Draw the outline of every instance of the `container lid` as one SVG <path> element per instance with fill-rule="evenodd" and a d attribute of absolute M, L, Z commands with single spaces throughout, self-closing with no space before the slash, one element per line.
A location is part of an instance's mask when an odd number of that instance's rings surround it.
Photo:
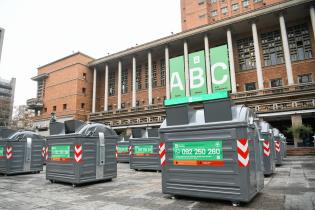
<path fill-rule="evenodd" d="M 90 123 L 85 125 L 79 130 L 79 132 L 78 133 L 85 136 L 98 136 L 98 133 L 104 133 L 105 136 L 115 136 L 117 135 L 115 131 L 111 128 L 110 127 L 100 123 Z"/>
<path fill-rule="evenodd" d="M 43 137 L 34 132 L 30 131 L 18 131 L 7 137 L 6 140 L 13 141 L 21 141 L 27 139 L 25 138 L 39 139 L 37 140 L 42 139 L 43 141 Z"/>

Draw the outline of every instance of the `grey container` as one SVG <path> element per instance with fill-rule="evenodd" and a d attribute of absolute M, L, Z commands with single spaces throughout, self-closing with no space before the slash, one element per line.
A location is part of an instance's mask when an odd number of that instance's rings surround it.
<path fill-rule="evenodd" d="M 117 143 L 117 156 L 118 154 L 117 162 L 124 163 L 129 163 L 130 159 L 129 161 L 129 146 L 130 144 L 128 139 L 127 141 L 123 138 L 122 140 Z"/>
<path fill-rule="evenodd" d="M 160 171 L 161 169 L 160 159 L 159 154 L 159 150 L 160 138 L 155 136 L 155 134 L 159 135 L 157 134 L 159 133 L 154 130 L 148 129 L 141 131 L 140 132 L 137 128 L 136 132 L 133 132 L 133 137 L 129 139 L 130 143 L 130 167 L 131 169 L 140 170 L 151 170 Z"/>
<path fill-rule="evenodd" d="M 27 131 L 18 131 L 13 134 L 7 138 L 0 140 L 0 173 L 6 175 L 18 174 L 25 173 L 38 173 L 43 170 L 43 162 L 44 158 L 42 155 L 42 150 L 44 147 L 44 139 L 40 136 L 33 132 Z"/>
<path fill-rule="evenodd" d="M 281 143 L 282 149 L 281 147 L 282 156 L 283 158 L 287 156 L 286 153 L 287 147 L 286 138 L 281 132 L 280 134 L 280 138 L 282 145 Z"/>
<path fill-rule="evenodd" d="M 276 128 L 274 128 L 272 129 L 273 133 L 275 148 L 275 162 L 276 166 L 278 166 L 282 165 L 283 157 L 283 144 L 280 137 L 280 133 L 278 129 Z"/>
<path fill-rule="evenodd" d="M 104 180 L 110 180 L 117 177 L 117 163 L 115 155 L 118 138 L 114 130 L 102 124 L 94 123 L 85 125 L 78 133 L 61 135 L 55 135 L 47 137 L 48 157 L 46 171 L 46 179 L 52 182 L 59 181 L 59 182 L 70 183 L 74 186 L 80 184 Z"/>
<path fill-rule="evenodd" d="M 274 173 L 275 171 L 275 148 L 273 138 L 273 134 L 272 129 L 270 124 L 264 121 L 260 121 L 259 124 L 261 136 L 262 140 L 263 138 L 263 143 L 262 147 L 263 153 L 262 151 L 264 166 L 264 175 L 270 175 Z"/>
<path fill-rule="evenodd" d="M 262 190 L 264 185 L 262 151 L 259 145 L 258 131 L 254 123 L 255 115 L 253 111 L 244 106 L 232 106 L 228 100 L 223 107 L 224 101 L 206 102 L 204 109 L 199 110 L 183 109 L 174 115 L 174 108 L 172 108 L 173 116 L 187 116 L 188 121 L 183 123 L 177 122 L 173 120 L 171 125 L 168 124 L 168 116 L 161 126 L 160 131 L 160 135 L 162 140 L 161 144 L 165 143 L 166 153 L 166 160 L 165 164 L 162 168 L 162 192 L 167 194 L 188 196 L 212 199 L 218 199 L 229 200 L 237 204 L 240 202 L 249 202 L 256 194 Z M 238 140 L 245 144 L 243 148 L 246 152 L 246 141 L 247 142 L 249 151 L 248 156 L 248 164 L 244 161 L 238 159 Z M 195 160 L 203 154 L 212 155 L 213 160 Z M 223 111 L 223 121 L 220 121 L 222 111 L 218 112 L 216 108 L 226 107 Z M 193 157 L 189 156 L 193 153 Z"/>

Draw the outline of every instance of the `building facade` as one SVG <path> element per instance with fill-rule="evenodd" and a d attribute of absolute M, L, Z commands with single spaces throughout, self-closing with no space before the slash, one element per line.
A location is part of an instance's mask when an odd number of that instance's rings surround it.
<path fill-rule="evenodd" d="M 184 31 L 188 30 L 205 25 L 211 24 L 234 17 L 246 14 L 251 12 L 257 10 L 276 5 L 288 1 L 286 0 L 181 0 L 181 16 L 182 30 Z"/>
<path fill-rule="evenodd" d="M 274 125 L 284 129 L 294 124 L 306 123 L 314 126 L 315 100 L 315 61 L 314 57 L 315 43 L 314 37 L 315 17 L 314 2 L 310 0 L 293 0 L 279 2 L 271 1 L 269 5 L 253 11 L 230 17 L 221 21 L 196 28 L 141 45 L 92 61 L 89 65 L 93 73 L 93 89 L 91 121 L 106 123 L 117 130 L 123 130 L 130 127 L 149 126 L 159 126 L 165 117 L 163 102 L 164 98 L 169 98 L 169 59 L 184 54 L 185 62 L 185 72 L 188 72 L 188 54 L 202 50 L 207 53 L 210 48 L 225 44 L 228 46 L 229 65 L 232 87 L 231 96 L 236 104 L 244 104 L 255 109 L 259 116 L 270 122 Z M 210 64 L 209 64 L 206 72 L 210 72 Z"/>
<path fill-rule="evenodd" d="M 16 80 L 15 78 L 12 78 L 10 81 L 0 78 L 0 126 L 9 126 L 12 119 L 13 106 L 14 100 L 14 96 Z"/>
<path fill-rule="evenodd" d="M 2 47 L 3 46 L 4 32 L 5 30 L 2 28 L 0 28 L 0 61 L 1 61 Z"/>
<path fill-rule="evenodd" d="M 38 74 L 31 79 L 37 82 L 37 97 L 27 100 L 27 104 L 28 108 L 35 110 L 34 127 L 40 131 L 45 135 L 48 131 L 49 122 L 53 112 L 56 116 L 58 121 L 62 122 L 69 119 L 87 120 L 87 114 L 91 112 L 92 84 L 92 74 L 87 65 L 94 59 L 82 53 L 78 52 L 45 65 L 38 68 Z"/>

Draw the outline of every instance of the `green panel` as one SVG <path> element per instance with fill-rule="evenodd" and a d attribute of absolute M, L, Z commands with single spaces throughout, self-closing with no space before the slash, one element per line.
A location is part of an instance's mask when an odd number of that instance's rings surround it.
<path fill-rule="evenodd" d="M 212 88 L 212 92 L 226 91 L 230 91 L 231 89 L 230 72 L 229 67 L 228 50 L 227 45 L 223 45 L 218 47 L 212 48 L 210 50 L 210 56 L 211 70 Z"/>
<path fill-rule="evenodd" d="M 172 58 L 169 60 L 170 76 L 170 97 L 173 98 L 183 97 L 186 95 L 185 92 L 185 82 L 184 63 L 184 57 L 182 56 L 177 56 L 179 57 Z"/>
<path fill-rule="evenodd" d="M 70 146 L 68 145 L 60 145 L 56 146 L 51 146 L 51 157 L 52 159 L 57 158 L 57 159 L 62 158 L 62 159 L 65 158 L 70 158 Z"/>
<path fill-rule="evenodd" d="M 135 145 L 134 148 L 134 154 L 153 154 L 153 145 Z"/>
<path fill-rule="evenodd" d="M 173 159 L 176 160 L 223 160 L 222 145 L 222 141 L 220 140 L 216 140 L 214 141 L 203 141 L 183 142 L 179 142 L 173 143 Z"/>
<path fill-rule="evenodd" d="M 0 157 L 3 157 L 4 155 L 4 147 L 2 146 L 0 146 Z"/>
<path fill-rule="evenodd" d="M 205 55 L 204 50 L 200 51 L 189 54 L 189 72 L 190 90 L 190 94 L 191 96 L 195 95 L 206 94 L 207 92 L 207 81 L 206 76 L 205 59 Z"/>
<path fill-rule="evenodd" d="M 119 145 L 118 148 L 118 153 L 124 153 L 129 152 L 128 149 L 128 145 Z"/>
<path fill-rule="evenodd" d="M 167 99 L 164 101 L 164 105 L 167 106 L 179 104 L 182 104 L 196 102 L 204 101 L 208 100 L 223 99 L 228 97 L 228 93 L 226 92 L 217 92 L 215 93 L 209 94 L 205 94 L 188 97 L 184 97 L 172 99 Z"/>

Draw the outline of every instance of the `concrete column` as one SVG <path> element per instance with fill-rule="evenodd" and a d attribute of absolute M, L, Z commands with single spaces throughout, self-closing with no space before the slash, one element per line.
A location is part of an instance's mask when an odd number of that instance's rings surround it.
<path fill-rule="evenodd" d="M 295 115 L 291 115 L 291 119 L 292 127 L 298 127 L 302 125 L 302 116 L 299 114 L 293 114 Z M 302 142 L 300 138 L 296 136 L 293 136 L 294 140 L 294 144 L 296 148 L 298 145 L 298 143 Z"/>
<path fill-rule="evenodd" d="M 287 75 L 288 81 L 288 85 L 293 85 L 294 83 L 292 70 L 292 66 L 291 62 L 289 46 L 288 41 L 287 34 L 284 17 L 282 13 L 281 15 L 280 13 L 279 18 L 281 33 L 281 35 L 283 47 L 285 63 Z"/>
<path fill-rule="evenodd" d="M 121 109 L 121 80 L 122 68 L 122 64 L 120 60 L 118 63 L 118 87 L 117 102 L 117 108 L 118 110 Z"/>
<path fill-rule="evenodd" d="M 132 79 L 133 83 L 132 90 L 132 107 L 135 108 L 136 106 L 136 59 L 134 56 L 132 59 Z"/>
<path fill-rule="evenodd" d="M 310 8 L 310 14 L 312 27 L 313 33 L 313 37 L 315 40 L 315 12 L 314 5 L 311 5 Z"/>
<path fill-rule="evenodd" d="M 231 77 L 232 89 L 232 93 L 236 93 L 237 92 L 236 79 L 235 69 L 234 60 L 233 47 L 231 31 L 228 27 L 227 32 L 227 41 L 228 45 L 229 61 L 230 71 Z"/>
<path fill-rule="evenodd" d="M 209 43 L 207 34 L 205 34 L 204 39 L 205 56 L 206 71 L 207 81 L 207 89 L 209 94 L 212 93 L 212 85 L 210 67 L 210 62 L 209 47 Z"/>
<path fill-rule="evenodd" d="M 261 65 L 260 51 L 258 39 L 258 36 L 256 24 L 255 22 L 252 22 L 251 27 L 252 25 L 252 30 L 254 46 L 255 55 L 256 69 L 257 76 L 258 82 L 258 89 L 264 89 L 263 80 L 262 66 Z"/>
<path fill-rule="evenodd" d="M 152 105 L 152 56 L 150 50 L 148 53 L 148 105 Z"/>
<path fill-rule="evenodd" d="M 105 85 L 104 100 L 104 111 L 108 111 L 108 70 L 109 72 L 108 68 L 108 64 L 105 64 L 105 79 L 104 77 L 105 81 Z"/>
<path fill-rule="evenodd" d="M 166 98 L 169 99 L 170 97 L 170 89 L 169 74 L 169 49 L 167 45 L 165 48 L 165 71 L 166 79 L 165 77 L 166 81 Z"/>
<path fill-rule="evenodd" d="M 188 54 L 188 45 L 186 39 L 184 42 L 184 62 L 185 78 L 186 84 L 185 86 L 186 96 L 190 96 L 189 80 L 189 66 L 188 59 L 189 61 Z"/>
<path fill-rule="evenodd" d="M 97 74 L 96 67 L 94 67 L 93 74 L 93 88 L 92 103 L 92 113 L 95 113 L 96 109 L 96 82 Z"/>

